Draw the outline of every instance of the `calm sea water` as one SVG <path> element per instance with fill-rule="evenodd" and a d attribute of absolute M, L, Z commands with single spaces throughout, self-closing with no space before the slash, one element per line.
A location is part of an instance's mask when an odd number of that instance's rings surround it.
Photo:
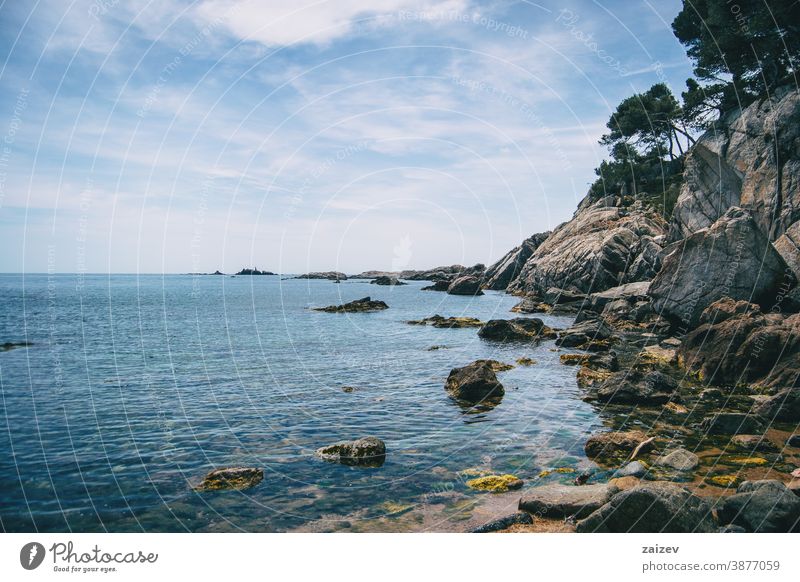
<path fill-rule="evenodd" d="M 537 346 L 498 346 L 479 339 L 475 329 L 441 329 L 408 325 L 404 321 L 433 315 L 507 318 L 516 298 L 492 292 L 478 298 L 419 291 L 422 281 L 399 287 L 380 287 L 361 280 L 344 282 L 281 280 L 277 277 L 2 275 L 0 279 L 0 343 L 30 341 L 32 346 L 0 353 L 0 518 L 6 531 L 287 531 L 318 521 L 378 519 L 394 504 L 420 504 L 446 488 L 478 496 L 453 478 L 464 468 L 481 467 L 530 479 L 553 462 L 582 463 L 584 437 L 601 424 L 592 407 L 579 400 L 574 368 L 561 365 L 550 341 Z M 464 410 L 446 396 L 443 384 L 451 368 L 484 357 L 513 363 L 521 355 L 536 359 L 538 364 L 498 374 L 508 391 L 501 404 L 492 410 Z M 339 440 L 371 435 L 384 439 L 388 450 L 386 465 L 377 469 L 344 467 L 314 458 L 314 449 Z M 243 492 L 196 493 L 192 488 L 210 469 L 236 465 L 264 467 L 265 479 L 259 486 Z M 328 314 L 307 309 L 368 296 L 388 302 L 389 310 L 365 314 Z M 543 317 L 550 326 L 566 327 L 571 319 Z M 356 386 L 356 392 L 343 393 L 342 385 Z M 429 351 L 434 344 L 448 348 Z"/>

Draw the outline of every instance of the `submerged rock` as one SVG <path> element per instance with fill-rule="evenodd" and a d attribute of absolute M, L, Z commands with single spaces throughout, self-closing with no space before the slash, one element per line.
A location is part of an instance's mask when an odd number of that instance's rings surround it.
<path fill-rule="evenodd" d="M 446 318 L 437 314 L 434 316 L 420 320 L 411 320 L 406 323 L 413 325 L 430 325 L 437 328 L 456 328 L 479 327 L 485 324 L 478 319 L 470 317 L 450 317 Z"/>
<path fill-rule="evenodd" d="M 666 482 L 645 483 L 614 495 L 611 500 L 585 519 L 578 522 L 576 528 L 580 533 L 624 533 L 628 532 L 641 533 L 709 533 L 714 532 L 717 528 L 713 519 L 711 504 L 682 487 Z"/>
<path fill-rule="evenodd" d="M 564 518 L 574 516 L 580 518 L 588 515 L 609 501 L 612 495 L 618 492 L 617 488 L 608 484 L 574 485 L 549 484 L 543 486 L 530 488 L 525 491 L 519 503 L 519 509 L 533 514 L 551 518 Z"/>
<path fill-rule="evenodd" d="M 466 485 L 473 489 L 497 493 L 506 492 L 510 490 L 519 489 L 523 486 L 524 482 L 514 475 L 506 474 L 504 475 L 491 475 L 480 477 L 467 481 Z"/>
<path fill-rule="evenodd" d="M 533 518 L 529 513 L 523 512 L 519 512 L 494 520 L 472 530 L 470 533 L 489 533 L 504 530 L 516 525 L 526 525 L 533 524 Z"/>
<path fill-rule="evenodd" d="M 321 308 L 314 308 L 315 311 L 319 311 L 333 313 L 337 313 L 366 312 L 383 310 L 389 307 L 385 302 L 378 300 L 374 301 L 369 297 L 364 297 L 364 298 L 340 305 L 333 305 Z"/>
<path fill-rule="evenodd" d="M 641 431 L 637 430 L 622 431 L 599 433 L 591 436 L 587 441 L 584 448 L 587 456 L 593 459 L 605 459 L 623 456 L 628 456 L 638 447 L 649 440 L 647 435 Z M 652 448 L 652 443 L 644 445 L 640 451 L 644 452 Z"/>
<path fill-rule="evenodd" d="M 0 345 L 0 351 L 11 351 L 9 350 L 25 347 L 30 347 L 33 343 L 26 341 L 21 342 L 6 342 Z"/>
<path fill-rule="evenodd" d="M 471 403 L 478 403 L 487 399 L 500 399 L 505 393 L 503 385 L 498 381 L 492 366 L 484 360 L 474 362 L 466 366 L 452 369 L 444 386 L 450 396 L 456 399 Z"/>
<path fill-rule="evenodd" d="M 468 275 L 466 276 L 458 277 L 448 286 L 447 291 L 448 294 L 459 295 L 467 295 L 474 296 L 483 295 L 481 288 L 481 280 L 475 276 Z"/>
<path fill-rule="evenodd" d="M 247 489 L 259 484 L 263 479 L 264 475 L 262 469 L 249 467 L 233 467 L 229 468 L 223 468 L 212 471 L 206 475 L 201 484 L 196 487 L 197 491 L 240 490 Z"/>
<path fill-rule="evenodd" d="M 749 532 L 791 533 L 800 531 L 800 499 L 779 480 L 762 480 L 760 481 L 744 481 L 737 489 L 737 493 L 724 499 L 718 511 L 720 523 L 737 525 Z"/>
<path fill-rule="evenodd" d="M 375 437 L 370 436 L 351 441 L 344 441 L 317 449 L 316 454 L 324 460 L 351 466 L 380 467 L 385 463 L 386 448 L 383 441 Z"/>

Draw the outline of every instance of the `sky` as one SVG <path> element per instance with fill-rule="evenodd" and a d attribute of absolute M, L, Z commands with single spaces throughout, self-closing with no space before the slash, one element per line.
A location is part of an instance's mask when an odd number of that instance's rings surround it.
<path fill-rule="evenodd" d="M 533 2 L 450 0 L 195 0 L 70 0 L 6 2 L 0 8 L 0 272 L 171 273 L 233 271 L 252 266 L 281 273 L 421 269 L 439 265 L 491 263 L 533 233 L 550 230 L 571 217 L 607 151 L 597 143 L 613 108 L 625 97 L 663 81 L 679 94 L 692 67 L 669 25 L 681 7 L 679 0 L 568 0 Z"/>

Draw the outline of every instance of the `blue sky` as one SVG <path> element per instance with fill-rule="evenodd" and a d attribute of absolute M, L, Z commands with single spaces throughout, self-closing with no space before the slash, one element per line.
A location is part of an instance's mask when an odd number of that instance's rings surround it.
<path fill-rule="evenodd" d="M 678 0 L 521 2 L 452 0 L 392 0 L 140 1 L 74 1 L 4 2 L 0 8 L 0 245 L 0 272 L 116 272 L 167 273 L 257 267 L 288 273 L 305 271 L 426 268 L 441 264 L 491 262 L 532 233 L 551 229 L 571 216 L 606 151 L 596 143 L 613 108 L 623 97 L 663 80 L 680 93 L 691 66 L 668 26 L 680 8 Z"/>

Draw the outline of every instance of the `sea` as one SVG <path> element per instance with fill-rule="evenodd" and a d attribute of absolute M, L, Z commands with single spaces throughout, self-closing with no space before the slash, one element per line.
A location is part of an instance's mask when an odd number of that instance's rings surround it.
<path fill-rule="evenodd" d="M 565 480 L 589 464 L 582 450 L 587 436 L 603 425 L 596 409 L 581 400 L 573 367 L 560 364 L 561 351 L 550 340 L 535 344 L 499 344 L 479 339 L 476 328 L 444 329 L 406 323 L 436 314 L 491 319 L 510 318 L 518 298 L 493 290 L 475 298 L 421 290 L 428 282 L 411 281 L 401 286 L 378 286 L 365 280 L 329 281 L 270 276 L 0 274 L 0 343 L 29 344 L 0 352 L 0 528 L 5 531 L 45 532 L 368 531 L 458 531 L 458 522 L 491 494 L 469 488 L 468 479 L 487 474 L 514 474 L 528 483 L 556 467 Z M 497 375 L 507 391 L 495 407 L 469 407 L 450 399 L 443 386 L 451 369 L 486 357 L 516 366 Z M 319 446 L 372 435 L 386 442 L 387 460 L 380 468 L 351 467 L 324 461 L 314 454 Z M 247 490 L 202 492 L 195 488 L 209 470 L 237 466 L 263 468 L 264 481 Z M 387 302 L 389 309 L 369 313 L 325 313 L 311 309 L 367 297 Z M 572 323 L 571 317 L 539 315 L 549 327 L 565 328 Z M 530 366 L 516 364 L 519 357 L 536 361 Z"/>

